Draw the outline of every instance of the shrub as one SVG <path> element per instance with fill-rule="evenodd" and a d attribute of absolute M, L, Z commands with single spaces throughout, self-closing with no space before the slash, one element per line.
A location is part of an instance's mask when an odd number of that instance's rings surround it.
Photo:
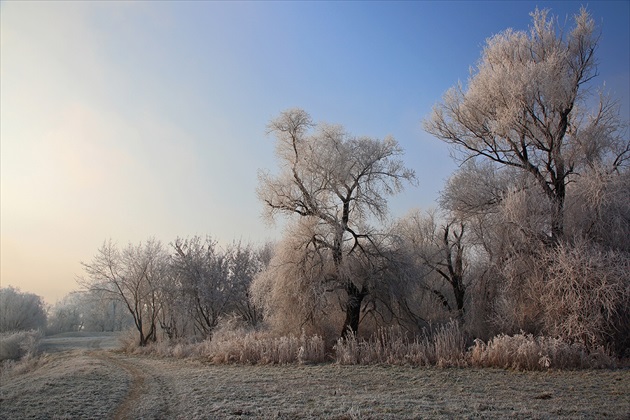
<path fill-rule="evenodd" d="M 11 333 L 4 333 L 0 334 L 0 362 L 7 360 L 18 360 L 26 356 L 31 356 L 36 354 L 41 336 L 40 332 L 32 330 L 33 331 L 22 331 Z"/>
<path fill-rule="evenodd" d="M 630 255 L 625 251 L 607 249 L 591 241 L 577 238 L 570 242 L 560 242 L 552 246 L 544 244 L 534 251 L 519 253 L 503 264 L 504 286 L 494 306 L 496 312 L 494 322 L 500 332 L 507 334 L 515 334 L 522 331 L 536 335 L 559 337 L 570 343 L 580 342 L 590 350 L 597 352 L 600 347 L 607 347 L 621 355 L 628 347 L 630 332 Z"/>
<path fill-rule="evenodd" d="M 627 309 L 630 304 L 630 257 L 628 253 L 606 250 L 591 242 L 580 240 L 571 245 L 561 244 L 546 254 L 546 278 L 542 286 L 538 300 L 543 311 L 543 320 L 546 334 L 561 337 L 570 342 L 579 342 L 596 351 L 599 347 L 609 346 L 621 352 L 623 342 L 629 340 L 626 334 L 630 331 L 626 323 L 625 331 L 619 327 L 625 324 L 621 321 L 627 314 Z"/>

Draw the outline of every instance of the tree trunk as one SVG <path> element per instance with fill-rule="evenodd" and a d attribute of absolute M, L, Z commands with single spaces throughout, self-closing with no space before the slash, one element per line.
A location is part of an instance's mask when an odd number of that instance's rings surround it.
<path fill-rule="evenodd" d="M 367 294 L 367 293 L 364 287 L 360 291 L 353 282 L 349 281 L 346 286 L 346 290 L 348 295 L 346 306 L 346 316 L 341 334 L 341 339 L 346 339 L 357 334 L 359 325 L 362 300 Z"/>
<path fill-rule="evenodd" d="M 553 210 L 551 224 L 551 235 L 552 243 L 556 244 L 559 240 L 563 238 L 564 234 L 564 203 L 565 199 L 566 191 L 565 185 L 559 183 L 556 189 L 556 196 L 553 202 Z"/>
<path fill-rule="evenodd" d="M 458 313 L 458 317 L 463 318 L 464 312 L 465 292 L 465 288 L 463 284 L 461 277 L 457 277 L 453 283 L 453 289 L 456 301 L 457 309 Z"/>

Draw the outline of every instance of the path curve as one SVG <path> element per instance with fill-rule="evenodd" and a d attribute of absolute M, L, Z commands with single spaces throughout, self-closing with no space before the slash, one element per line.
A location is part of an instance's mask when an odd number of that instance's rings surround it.
<path fill-rule="evenodd" d="M 128 394 L 113 414 L 113 418 L 117 420 L 136 418 L 137 414 L 151 412 L 151 418 L 172 418 L 173 414 L 169 402 L 170 387 L 164 378 L 136 359 L 127 357 L 113 353 L 109 351 L 92 351 L 87 354 L 115 368 L 125 371 L 131 378 Z"/>

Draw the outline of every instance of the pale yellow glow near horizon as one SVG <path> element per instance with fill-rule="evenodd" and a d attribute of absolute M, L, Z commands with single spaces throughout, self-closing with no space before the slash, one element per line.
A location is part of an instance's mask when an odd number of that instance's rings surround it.
<path fill-rule="evenodd" d="M 1 43 L 0 206 L 0 287 L 13 286 L 42 296 L 51 304 L 77 288 L 76 277 L 82 274 L 81 261 L 89 262 L 103 242 L 111 238 L 122 247 L 155 237 L 166 245 L 178 237 L 209 234 L 221 242 L 261 240 L 269 229 L 260 221 L 255 189 L 257 168 L 271 166 L 262 159 L 272 159 L 272 144 L 263 142 L 265 120 L 245 125 L 240 118 L 236 123 L 225 113 L 222 95 L 206 96 L 198 87 L 203 81 L 228 80 L 233 75 L 205 62 L 205 68 L 178 65 L 178 49 L 172 45 L 168 51 L 161 47 L 172 35 L 168 8 L 137 2 L 3 2 L 0 17 Z M 199 40 L 199 47 L 207 43 Z"/>
<path fill-rule="evenodd" d="M 84 6 L 49 7 L 44 4 L 25 6 L 5 2 L 2 6 L 2 38 L 1 213 L 1 287 L 12 286 L 43 296 L 48 303 L 53 303 L 77 287 L 75 279 L 81 272 L 80 261 L 89 261 L 103 241 L 110 238 L 124 242 L 142 241 L 156 234 L 170 218 L 162 190 L 168 173 L 185 168 L 193 172 L 198 164 L 186 148 L 186 135 L 148 112 L 138 120 L 127 121 L 105 97 L 110 85 L 121 84 L 117 71 L 99 56 L 97 37 L 86 23 Z M 142 160 L 148 138 L 155 157 L 153 161 Z M 172 167 L 164 167 L 163 157 L 169 157 Z M 143 205 L 152 209 L 149 214 L 138 209 Z M 177 148 L 169 141 L 177 137 Z"/>

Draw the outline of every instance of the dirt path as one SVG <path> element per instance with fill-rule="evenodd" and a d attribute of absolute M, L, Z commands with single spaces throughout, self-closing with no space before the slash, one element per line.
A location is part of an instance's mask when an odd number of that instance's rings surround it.
<path fill-rule="evenodd" d="M 127 395 L 117 408 L 112 417 L 117 420 L 135 418 L 173 418 L 177 416 L 171 409 L 171 397 L 173 393 L 167 377 L 151 366 L 151 361 L 144 360 L 104 351 L 90 352 L 87 354 L 104 362 L 116 369 L 126 372 L 130 378 L 130 382 Z"/>
<path fill-rule="evenodd" d="M 175 418 L 179 416 L 170 408 L 177 405 L 172 401 L 172 388 L 168 376 L 149 359 L 124 355 L 111 350 L 117 346 L 116 337 L 109 334 L 73 334 L 44 338 L 41 347 L 44 351 L 42 357 L 18 364 L 14 369 L 3 372 L 0 384 L 0 419 L 33 418 L 98 418 L 129 419 L 133 418 L 156 419 Z"/>
<path fill-rule="evenodd" d="M 138 406 L 143 395 L 147 393 L 148 387 L 144 384 L 147 377 L 141 370 L 128 363 L 124 363 L 111 357 L 104 357 L 99 355 L 96 357 L 99 357 L 110 362 L 124 370 L 131 375 L 132 381 L 130 387 L 130 391 L 124 401 L 120 405 L 112 417 L 116 420 L 120 420 L 128 418 L 132 418 L 133 408 Z"/>

